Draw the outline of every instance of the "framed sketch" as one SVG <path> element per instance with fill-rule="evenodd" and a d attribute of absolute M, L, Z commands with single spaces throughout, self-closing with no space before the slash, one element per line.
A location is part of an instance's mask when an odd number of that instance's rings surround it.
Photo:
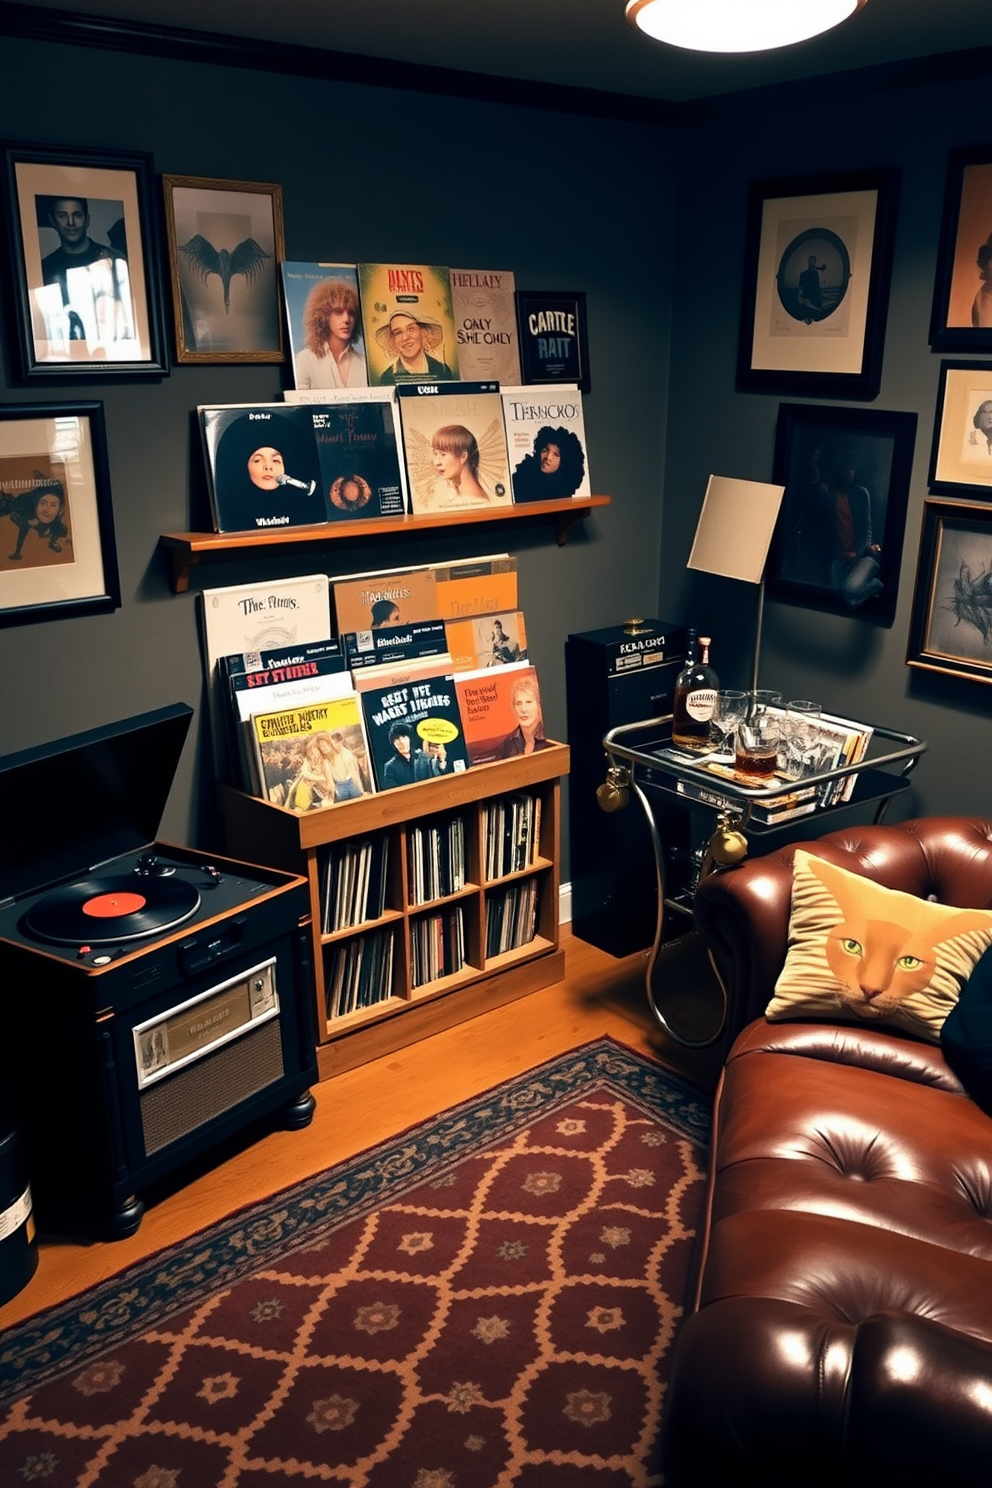
<path fill-rule="evenodd" d="M 120 596 L 102 403 L 0 406 L 0 625 L 8 626 L 38 620 L 59 619 L 120 608 Z"/>
<path fill-rule="evenodd" d="M 974 497 L 992 499 L 992 364 L 977 362 L 941 362 L 937 408 L 929 474 L 929 488 L 936 492 L 965 492 Z"/>
<path fill-rule="evenodd" d="M 24 378 L 162 374 L 166 372 L 151 156 L 140 154 L 63 147 L 5 146 L 4 178 L 17 345 Z"/>
<path fill-rule="evenodd" d="M 982 503 L 928 498 L 925 502 L 906 665 L 992 683 L 992 506 Z"/>
<path fill-rule="evenodd" d="M 766 566 L 766 593 L 787 602 L 891 626 L 894 619 L 917 420 L 916 413 L 782 404 L 778 415 L 773 480 L 786 487 Z"/>
<path fill-rule="evenodd" d="M 738 354 L 738 385 L 744 389 L 817 397 L 873 399 L 879 390 L 891 267 L 898 173 L 879 170 L 806 179 L 797 178 L 751 184 L 745 246 L 744 284 Z"/>
<path fill-rule="evenodd" d="M 930 345 L 935 350 L 969 353 L 992 353 L 992 145 L 954 150 L 949 154 L 930 330 Z"/>
<path fill-rule="evenodd" d="M 590 380 L 585 293 L 579 292 L 519 290 L 516 294 L 517 317 L 522 379 L 524 384 L 574 384 L 583 392 L 590 392 Z"/>
<path fill-rule="evenodd" d="M 162 175 L 173 299 L 177 361 L 184 363 L 275 363 L 284 360 L 278 284 L 280 261 L 285 258 L 281 187 L 277 184 Z"/>

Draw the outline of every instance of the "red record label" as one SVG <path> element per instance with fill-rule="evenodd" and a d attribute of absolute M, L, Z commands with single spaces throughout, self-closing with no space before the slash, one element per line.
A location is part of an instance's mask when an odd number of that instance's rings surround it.
<path fill-rule="evenodd" d="M 82 913 L 99 918 L 109 918 L 137 912 L 144 908 L 147 902 L 143 895 L 135 893 L 104 893 L 91 898 L 80 906 Z"/>

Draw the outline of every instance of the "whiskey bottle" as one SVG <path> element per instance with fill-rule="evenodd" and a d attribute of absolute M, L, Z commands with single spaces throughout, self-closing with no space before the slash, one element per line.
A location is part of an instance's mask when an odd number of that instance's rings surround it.
<path fill-rule="evenodd" d="M 704 753 L 710 746 L 710 724 L 715 708 L 720 679 L 709 664 L 710 637 L 699 637 L 701 652 L 698 661 L 696 655 L 697 634 L 690 629 L 687 641 L 686 663 L 676 681 L 673 709 L 672 740 L 674 747 Z"/>

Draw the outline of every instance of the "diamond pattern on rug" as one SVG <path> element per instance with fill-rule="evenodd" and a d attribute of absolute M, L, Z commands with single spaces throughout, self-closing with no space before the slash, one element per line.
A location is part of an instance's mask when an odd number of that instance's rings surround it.
<path fill-rule="evenodd" d="M 655 1455 L 670 1349 L 687 1283 L 691 1241 L 702 1198 L 703 1104 L 662 1071 L 606 1040 L 600 1065 L 623 1064 L 639 1079 L 607 1079 L 586 1060 L 583 1079 L 554 1081 L 553 1110 L 539 1093 L 556 1062 L 517 1080 L 513 1118 L 493 1116 L 493 1092 L 469 1106 L 478 1123 L 473 1142 L 448 1163 L 410 1161 L 390 1193 L 326 1220 L 316 1179 L 227 1225 L 225 1252 L 254 1255 L 251 1267 L 225 1285 L 187 1286 L 182 1302 L 121 1332 L 103 1354 L 76 1366 L 67 1358 L 54 1377 L 13 1402 L 0 1428 L 0 1482 L 60 1488 L 252 1488 L 318 1483 L 375 1488 L 645 1488 L 661 1482 Z M 280 1246 L 281 1215 L 302 1204 L 310 1222 Z M 144 1266 L 149 1281 L 175 1261 L 168 1255 Z M 117 1308 L 123 1304 L 132 1273 L 118 1280 Z M 210 1230 L 190 1244 L 210 1250 Z M 432 1123 L 417 1131 L 429 1150 Z M 651 1100 L 651 1087 L 665 1086 L 665 1100 Z M 372 1155 L 364 1154 L 354 1171 L 364 1175 Z"/>

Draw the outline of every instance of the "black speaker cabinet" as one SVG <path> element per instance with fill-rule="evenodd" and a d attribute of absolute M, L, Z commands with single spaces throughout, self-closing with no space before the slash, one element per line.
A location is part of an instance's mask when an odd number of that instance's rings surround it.
<path fill-rule="evenodd" d="M 655 619 L 568 636 L 565 647 L 568 739 L 570 747 L 569 814 L 573 933 L 617 958 L 648 947 L 654 942 L 657 917 L 657 869 L 648 822 L 639 802 L 633 796 L 627 808 L 607 815 L 598 805 L 595 793 L 606 777 L 607 762 L 601 739 L 610 729 L 671 712 L 676 678 L 684 662 L 685 629 L 667 622 Z M 658 824 L 668 854 L 685 853 L 686 813 L 677 807 Z"/>

